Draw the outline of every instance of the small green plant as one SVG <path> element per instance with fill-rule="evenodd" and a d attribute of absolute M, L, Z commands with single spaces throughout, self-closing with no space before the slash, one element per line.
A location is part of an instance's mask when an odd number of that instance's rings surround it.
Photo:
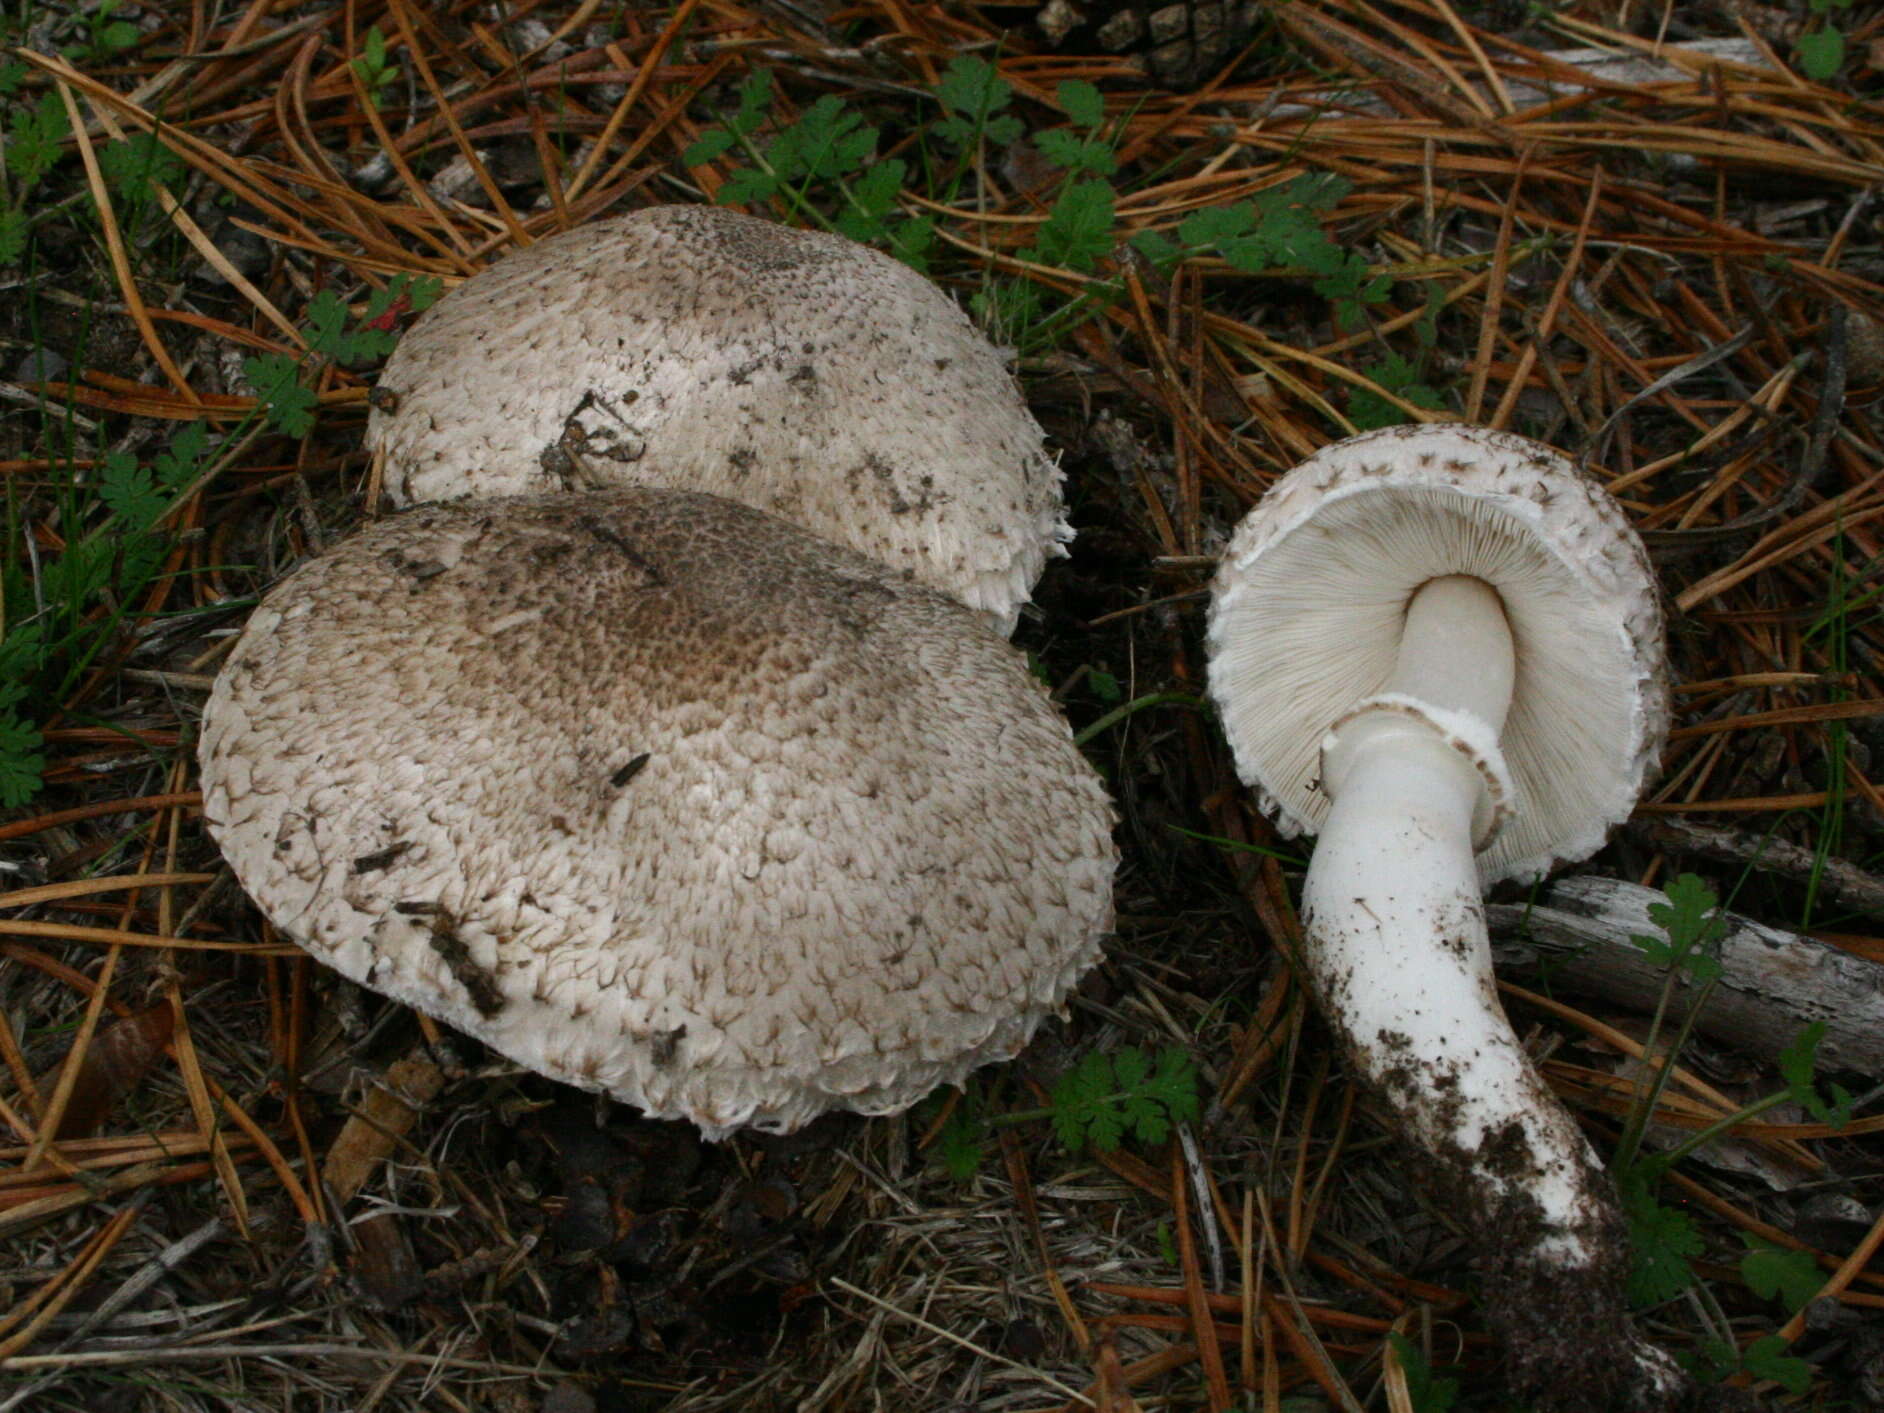
<path fill-rule="evenodd" d="M 1361 370 L 1382 391 L 1394 394 L 1421 408 L 1438 411 L 1444 404 L 1439 393 L 1422 381 L 1420 368 L 1397 352 L 1392 352 L 1385 359 Z M 1348 416 L 1358 432 L 1404 423 L 1407 415 L 1396 405 L 1371 388 L 1357 387 L 1350 390 L 1348 397 Z"/>
<path fill-rule="evenodd" d="M 112 638 L 116 628 L 160 570 L 170 542 L 160 523 L 204 473 L 211 448 L 208 426 L 191 422 L 146 463 L 123 451 L 106 452 L 90 481 L 73 483 L 62 519 L 83 532 L 68 532 L 61 552 L 46 559 L 11 553 L 0 581 L 0 714 L 0 807 L 22 805 L 39 793 L 45 766 L 36 702 L 62 700 Z M 263 425 L 291 436 L 305 436 L 314 426 L 317 395 L 302 380 L 303 370 L 317 358 L 352 364 L 383 357 L 392 348 L 399 314 L 428 308 L 442 290 L 439 280 L 400 275 L 372 295 L 357 325 L 338 296 L 325 291 L 310 302 L 303 331 L 311 352 L 302 361 L 281 353 L 250 357 L 243 366 L 258 394 Z"/>
<path fill-rule="evenodd" d="M 1152 1054 L 1134 1045 L 1111 1053 L 1091 1052 L 1053 1086 L 1049 1106 L 993 1115 L 987 1114 L 973 1089 L 965 1090 L 931 1148 L 931 1157 L 959 1181 L 973 1176 L 981 1162 L 985 1138 L 992 1130 L 1050 1118 L 1062 1143 L 1076 1152 L 1089 1146 L 1106 1152 L 1118 1148 L 1128 1135 L 1147 1146 L 1162 1143 L 1176 1124 L 1195 1120 L 1201 1109 L 1195 1063 L 1187 1051 L 1170 1046 Z"/>
<path fill-rule="evenodd" d="M 75 61 L 105 61 L 134 47 L 142 36 L 136 24 L 113 17 L 122 6 L 122 0 L 100 0 L 94 8 L 79 17 L 85 28 L 85 38 L 62 46 L 61 53 L 65 59 Z"/>
<path fill-rule="evenodd" d="M 1833 20 L 1833 12 L 1850 8 L 1853 0 L 1809 0 L 1809 11 L 1822 19 L 1819 27 L 1801 35 L 1797 43 L 1801 66 L 1807 76 L 1815 81 L 1824 82 L 1835 76 L 1843 66 L 1846 48 L 1844 34 Z"/>
<path fill-rule="evenodd" d="M 1767 1335 L 1754 1340 L 1742 1349 L 1722 1340 L 1710 1338 L 1703 1341 L 1697 1353 L 1681 1358 L 1691 1373 L 1703 1382 L 1720 1382 L 1742 1373 L 1756 1379 L 1774 1381 L 1794 1394 L 1803 1394 L 1810 1388 L 1812 1367 L 1807 1361 L 1788 1355 L 1786 1342 L 1776 1335 Z"/>
<path fill-rule="evenodd" d="M 1178 226 L 1178 244 L 1155 232 L 1143 232 L 1133 243 L 1155 263 L 1167 265 L 1190 254 L 1214 254 L 1235 269 L 1252 274 L 1278 274 L 1297 269 L 1313 277 L 1313 290 L 1331 301 L 1338 328 L 1357 322 L 1363 309 L 1384 302 L 1392 286 L 1389 276 L 1373 274 L 1362 256 L 1341 250 L 1319 223 L 1351 191 L 1351 183 L 1330 173 L 1301 176 L 1269 189 L 1250 200 L 1194 212 Z"/>
<path fill-rule="evenodd" d="M 1823 1284 L 1823 1277 L 1810 1252 L 1776 1246 L 1744 1232 L 1742 1237 L 1749 1249 L 1741 1258 L 1740 1271 L 1749 1289 L 1762 1298 L 1778 1300 L 1789 1316 L 1801 1309 L 1815 1297 Z"/>
<path fill-rule="evenodd" d="M 1450 1413 L 1459 1391 L 1459 1380 L 1437 1376 L 1417 1345 L 1399 1332 L 1391 1332 L 1388 1337 L 1405 1375 L 1410 1405 L 1416 1413 Z"/>
<path fill-rule="evenodd" d="M 1035 145 L 1044 157 L 1071 172 L 1088 173 L 1096 177 L 1109 177 L 1116 172 L 1117 164 L 1112 142 L 1101 136 L 1105 121 L 1103 96 L 1095 86 L 1085 81 L 1067 80 L 1058 85 L 1055 95 L 1077 132 L 1051 128 L 1036 135 Z"/>
<path fill-rule="evenodd" d="M 879 130 L 833 95 L 820 98 L 791 125 L 777 129 L 761 148 L 755 136 L 768 121 L 773 95 L 770 70 L 755 70 L 741 86 L 737 111 L 721 125 L 705 130 L 681 159 L 688 167 L 704 166 L 738 147 L 753 164 L 734 168 L 716 195 L 718 204 L 742 204 L 782 199 L 797 218 L 838 231 L 859 242 L 882 244 L 911 267 L 923 270 L 933 229 L 933 218 L 892 219 L 908 166 L 899 158 L 876 158 Z M 811 199 L 814 192 L 835 190 L 835 215 L 827 216 Z"/>
<path fill-rule="evenodd" d="M 1797 1103 L 1822 1122 L 1837 1128 L 1849 1121 L 1857 1100 L 1836 1083 L 1821 1088 L 1816 1072 L 1822 1022 L 1805 1027 L 1777 1062 L 1785 1087 L 1692 1134 L 1671 1150 L 1647 1158 L 1639 1155 L 1642 1134 L 1688 1032 L 1684 1024 L 1652 1084 L 1629 1116 L 1613 1167 L 1630 1229 L 1632 1265 L 1626 1289 L 1631 1302 L 1642 1308 L 1673 1299 L 1695 1282 L 1692 1261 L 1705 1250 L 1701 1233 L 1685 1209 L 1663 1201 L 1657 1193 L 1663 1176 L 1687 1155 L 1748 1120 L 1784 1102 Z M 1699 1012 L 1722 970 L 1717 947 L 1727 928 L 1716 894 L 1697 877 L 1683 873 L 1668 884 L 1664 901 L 1647 909 L 1662 935 L 1633 937 L 1649 959 L 1666 970 L 1667 977 L 1646 1047 L 1653 1054 L 1673 985 L 1683 978 L 1700 988 L 1691 1001 L 1690 1017 Z M 1801 1394 L 1810 1385 L 1811 1365 L 1787 1353 L 1785 1340 L 1770 1334 L 1740 1348 L 1712 1340 L 1689 1362 L 1696 1375 L 1712 1381 L 1743 1372 Z M 1780 1301 L 1790 1315 L 1813 1297 L 1822 1284 L 1816 1265 L 1807 1253 L 1785 1250 L 1749 1237 L 1739 1270 L 1754 1294 Z"/>
<path fill-rule="evenodd" d="M 325 357 L 345 366 L 384 358 L 396 341 L 397 316 L 407 311 L 422 312 L 437 300 L 443 285 L 434 277 L 415 278 L 401 273 L 370 297 L 365 315 L 356 326 L 344 302 L 329 290 L 317 294 L 307 307 L 304 330 L 311 358 L 298 360 L 282 353 L 246 357 L 242 368 L 264 406 L 269 426 L 293 438 L 307 435 L 314 425 L 317 397 L 300 376 L 312 357 Z"/>
<path fill-rule="evenodd" d="M 61 145 L 69 130 L 68 114 L 58 93 L 48 90 L 30 104 L 11 101 L 25 77 L 24 66 L 10 59 L 0 70 L 0 98 L 6 99 L 4 130 L 0 140 L 4 145 L 5 200 L 0 203 L 0 266 L 16 265 L 23 257 L 32 223 L 30 213 L 32 191 L 60 157 Z"/>
<path fill-rule="evenodd" d="M 208 430 L 202 423 L 187 425 L 146 468 L 128 453 L 110 452 L 99 463 L 95 486 L 97 503 L 106 511 L 82 533 L 69 534 L 62 553 L 29 569 L 24 557 L 12 558 L 0 580 L 0 603 L 6 607 L 7 632 L 0 642 L 0 807 L 23 805 L 40 791 L 44 766 L 42 734 L 28 713 L 38 694 L 63 695 L 97 656 L 135 600 L 160 569 L 168 540 L 155 529 L 161 518 L 199 474 L 208 446 Z M 91 514 L 79 507 L 69 523 L 84 524 Z"/>
<path fill-rule="evenodd" d="M 362 53 L 351 62 L 352 72 L 359 78 L 369 103 L 376 110 L 383 106 L 384 98 L 390 87 L 397 82 L 402 72 L 401 67 L 389 61 L 386 38 L 378 26 L 374 25 L 364 34 Z"/>
<path fill-rule="evenodd" d="M 1052 1117 L 1057 1135 L 1070 1150 L 1088 1146 L 1107 1151 L 1118 1147 L 1128 1132 L 1145 1145 L 1162 1144 L 1174 1124 L 1194 1120 L 1200 1111 L 1195 1064 L 1188 1051 L 1172 1047 L 1161 1049 L 1154 1060 L 1140 1047 L 1128 1046 L 1112 1053 L 1092 1052 L 1057 1082 L 1052 1091 Z"/>
<path fill-rule="evenodd" d="M 993 64 L 975 55 L 960 55 L 952 61 L 937 85 L 936 98 L 945 115 L 930 125 L 930 133 L 942 142 L 963 150 L 984 142 L 1006 147 L 1019 140 L 1024 130 L 1020 118 L 1006 112 L 1012 101 L 1012 90 Z"/>

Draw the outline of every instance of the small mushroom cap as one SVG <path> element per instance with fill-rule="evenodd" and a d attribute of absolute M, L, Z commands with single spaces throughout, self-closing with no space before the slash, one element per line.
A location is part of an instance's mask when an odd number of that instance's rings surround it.
<path fill-rule="evenodd" d="M 1019 653 L 962 605 L 759 512 L 699 493 L 628 489 L 419 508 L 371 527 L 290 575 L 258 607 L 210 696 L 200 748 L 206 819 L 242 885 L 281 930 L 344 975 L 438 1017 L 538 1072 L 722 1134 L 745 1124 L 784 1132 L 831 1108 L 890 1113 L 980 1064 L 1012 1056 L 1100 954 L 1116 860 L 1106 793 Z"/>
<path fill-rule="evenodd" d="M 1010 627 L 1049 556 L 1071 537 L 1060 502 L 1061 474 L 999 353 L 937 287 L 898 261 L 838 236 L 802 231 L 710 206 L 665 206 L 587 225 L 510 254 L 452 291 L 419 319 L 388 360 L 381 381 L 395 410 L 370 414 L 367 445 L 387 453 L 386 487 L 398 505 L 625 483 L 701 489 L 756 506 L 940 588 Z"/>
<path fill-rule="evenodd" d="M 1510 818 L 1477 859 L 1482 882 L 1531 877 L 1600 849 L 1610 828 L 1627 817 L 1659 756 L 1668 721 L 1662 618 L 1655 578 L 1643 548 L 1614 499 L 1560 454 L 1519 436 L 1470 426 L 1436 424 L 1387 428 L 1329 446 L 1281 478 L 1239 525 L 1217 575 L 1209 631 L 1211 692 L 1244 780 L 1285 833 L 1318 832 L 1330 802 L 1316 786 L 1324 732 L 1357 703 L 1381 693 L 1396 663 L 1406 606 L 1418 586 L 1441 575 L 1475 575 L 1498 591 L 1512 630 L 1516 662 L 1513 698 L 1500 741 L 1512 783 Z"/>

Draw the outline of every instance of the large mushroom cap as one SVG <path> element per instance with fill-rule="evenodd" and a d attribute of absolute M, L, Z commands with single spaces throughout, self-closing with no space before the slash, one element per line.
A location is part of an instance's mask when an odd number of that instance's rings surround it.
<path fill-rule="evenodd" d="M 833 1107 L 889 1113 L 979 1064 L 1012 1056 L 1098 956 L 1116 859 L 1105 792 L 1019 654 L 965 607 L 756 511 L 705 494 L 631 489 L 418 509 L 371 527 L 280 583 L 254 615 L 212 692 L 200 746 L 206 818 L 239 880 L 281 930 L 345 975 L 439 1017 L 542 1073 L 720 1133 L 744 1125 L 786 1131 Z"/>
<path fill-rule="evenodd" d="M 420 318 L 389 359 L 380 384 L 392 394 L 369 419 L 368 444 L 388 454 L 386 485 L 397 504 L 618 484 L 664 485 L 709 491 L 758 507 L 899 569 L 1011 624 L 1049 555 L 1071 536 L 1061 516 L 1060 473 L 998 352 L 936 286 L 894 259 L 834 235 L 800 231 L 710 206 L 656 207 L 564 232 L 504 258 L 454 290 Z"/>
<path fill-rule="evenodd" d="M 1666 736 L 1667 714 L 1661 614 L 1653 571 L 1619 507 L 1599 486 L 1556 452 L 1516 435 L 1458 424 L 1390 427 L 1330 446 L 1282 477 L 1238 528 L 1219 571 L 1210 624 L 1211 687 L 1242 776 L 1286 833 L 1319 832 L 1329 801 L 1316 785 L 1325 730 L 1380 690 L 1394 670 L 1407 604 L 1420 585 L 1444 575 L 1474 576 L 1493 586 L 1503 603 L 1517 655 L 1513 697 L 1501 744 L 1513 787 L 1506 824 L 1478 858 L 1481 881 L 1532 876 L 1599 849 L 1611 827 L 1629 815 Z"/>

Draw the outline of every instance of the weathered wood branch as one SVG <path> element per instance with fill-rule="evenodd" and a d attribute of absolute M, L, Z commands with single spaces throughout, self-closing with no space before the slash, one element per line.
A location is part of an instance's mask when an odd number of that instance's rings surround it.
<path fill-rule="evenodd" d="M 1821 1068 L 1884 1076 L 1884 965 L 1806 936 L 1790 933 L 1731 914 L 1719 954 L 1723 970 L 1697 1021 L 1697 1030 L 1720 1044 L 1767 1061 L 1775 1060 L 1806 1024 L 1822 1020 L 1827 1027 L 1818 1051 Z M 1647 906 L 1664 899 L 1658 891 L 1598 877 L 1569 877 L 1550 885 L 1539 906 L 1493 905 L 1487 909 L 1499 971 L 1518 977 L 1547 973 L 1553 987 L 1646 1012 L 1653 1010 L 1665 976 L 1630 939 L 1635 934 L 1663 935 L 1648 917 Z M 1685 1017 L 1700 987 L 1680 982 L 1671 1001 L 1671 1015 Z"/>

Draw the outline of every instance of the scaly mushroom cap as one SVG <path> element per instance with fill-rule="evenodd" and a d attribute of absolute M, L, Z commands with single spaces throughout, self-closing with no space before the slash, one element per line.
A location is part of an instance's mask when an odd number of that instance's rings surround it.
<path fill-rule="evenodd" d="M 1611 497 L 1561 455 L 1523 437 L 1469 426 L 1434 425 L 1385 428 L 1329 446 L 1281 478 L 1239 526 L 1219 569 L 1210 623 L 1211 689 L 1244 780 L 1285 833 L 1319 832 L 1329 801 L 1315 786 L 1325 730 L 1357 704 L 1380 693 L 1395 664 L 1406 606 L 1418 586 L 1441 575 L 1472 575 L 1490 584 L 1502 599 L 1514 638 L 1517 678 L 1501 741 L 1512 789 L 1505 825 L 1477 859 L 1482 882 L 1528 877 L 1600 849 L 1609 829 L 1629 815 L 1665 740 L 1668 717 L 1661 612 L 1653 573 L 1639 541 Z"/>
<path fill-rule="evenodd" d="M 1049 556 L 1071 537 L 1060 503 L 1061 474 L 998 352 L 937 287 L 896 260 L 834 235 L 806 232 L 709 206 L 656 207 L 568 231 L 511 254 L 459 286 L 417 321 L 387 362 L 381 383 L 394 410 L 369 417 L 368 446 L 387 452 L 386 486 L 397 504 L 626 483 L 707 490 L 755 506 L 883 562 L 993 615 L 1009 629 Z"/>
<path fill-rule="evenodd" d="M 756 511 L 701 493 L 627 489 L 417 509 L 369 528 L 281 582 L 254 614 L 208 701 L 200 750 L 206 819 L 241 883 L 280 929 L 344 975 L 434 1015 L 537 1071 L 721 1134 L 744 1124 L 784 1132 L 833 1107 L 885 1114 L 1020 1048 L 1099 954 L 1116 858 L 1105 791 L 1017 652 L 960 604 Z"/>

